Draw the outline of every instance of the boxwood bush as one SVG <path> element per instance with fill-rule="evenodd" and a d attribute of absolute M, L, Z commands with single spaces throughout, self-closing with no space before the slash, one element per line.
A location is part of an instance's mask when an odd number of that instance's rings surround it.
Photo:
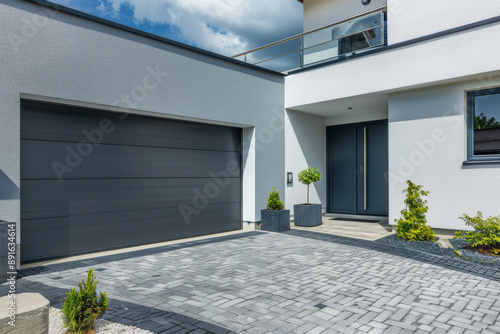
<path fill-rule="evenodd" d="M 455 237 L 458 238 L 464 238 L 469 244 L 472 249 L 475 249 L 486 255 L 500 255 L 500 216 L 491 216 L 485 219 L 484 219 L 481 211 L 477 211 L 477 216 L 472 217 L 465 214 L 459 218 L 465 221 L 466 225 L 472 227 L 475 231 L 457 231 Z"/>

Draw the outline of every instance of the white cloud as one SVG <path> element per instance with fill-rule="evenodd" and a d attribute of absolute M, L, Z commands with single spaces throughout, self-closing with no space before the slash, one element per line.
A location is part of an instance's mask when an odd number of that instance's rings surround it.
<path fill-rule="evenodd" d="M 185 39 L 202 48 L 230 56 L 300 32 L 302 27 L 302 6 L 295 0 L 155 0 L 148 1 L 139 0 L 106 0 L 115 13 L 124 5 L 128 5 L 134 9 L 134 19 L 140 22 L 145 20 L 152 24 L 168 24 L 177 28 Z"/>

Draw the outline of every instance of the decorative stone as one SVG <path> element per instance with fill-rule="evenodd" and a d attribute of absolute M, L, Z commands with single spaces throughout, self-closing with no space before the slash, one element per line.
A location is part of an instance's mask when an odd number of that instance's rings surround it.
<path fill-rule="evenodd" d="M 15 298 L 9 298 L 9 296 L 1 297 L 0 300 L 0 334 L 45 334 L 49 333 L 49 314 L 50 304 L 48 300 L 38 293 L 23 293 L 19 294 L 15 294 Z M 15 326 L 11 326 L 12 322 Z"/>
<path fill-rule="evenodd" d="M 290 210 L 261 210 L 261 230 L 275 232 L 281 232 L 290 230 Z"/>
<path fill-rule="evenodd" d="M 452 249 L 454 248 L 451 244 L 448 239 L 440 238 L 435 242 L 440 246 L 438 247 L 444 248 L 448 248 Z"/>
<path fill-rule="evenodd" d="M 294 206 L 294 224 L 297 226 L 308 227 L 317 226 L 322 224 L 322 208 L 321 204 L 298 204 Z"/>

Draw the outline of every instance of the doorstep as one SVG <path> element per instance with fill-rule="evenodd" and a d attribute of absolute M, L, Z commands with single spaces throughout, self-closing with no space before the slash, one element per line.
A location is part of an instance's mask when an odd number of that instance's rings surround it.
<path fill-rule="evenodd" d="M 291 224 L 291 228 L 329 234 L 373 241 L 386 236 L 392 234 L 392 228 L 387 221 L 387 217 L 365 216 L 340 215 L 325 214 L 323 217 L 323 224 L 315 227 L 302 227 Z"/>

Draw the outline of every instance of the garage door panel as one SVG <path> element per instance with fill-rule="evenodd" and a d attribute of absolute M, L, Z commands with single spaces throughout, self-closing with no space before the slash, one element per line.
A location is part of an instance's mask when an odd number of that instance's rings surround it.
<path fill-rule="evenodd" d="M 123 114 L 75 108 L 68 112 L 68 107 L 23 102 L 21 139 L 32 139 L 69 142 L 94 141 L 105 144 L 113 144 L 142 146 L 171 147 L 191 149 L 234 151 L 240 151 L 241 135 L 239 129 L 229 127 L 153 117 L 129 114 L 122 120 Z M 100 129 L 104 125 L 105 133 Z"/>
<path fill-rule="evenodd" d="M 236 152 L 212 151 L 160 148 L 132 146 L 106 145 L 93 146 L 91 153 L 86 156 L 79 155 L 80 159 L 75 157 L 75 153 L 69 152 L 78 152 L 78 147 L 73 143 L 27 140 L 21 140 L 23 163 L 21 167 L 21 179 L 58 179 L 57 169 L 62 179 L 89 178 L 150 178 L 173 177 L 208 177 L 210 172 L 218 173 L 228 170 L 228 166 L 233 177 L 240 177 L 240 154 Z M 69 167 L 70 171 L 62 173 L 63 165 Z"/>
<path fill-rule="evenodd" d="M 241 229 L 240 204 L 210 205 L 200 211 L 199 215 L 192 215 L 188 225 L 179 210 L 175 208 L 137 212 L 131 212 L 84 216 L 67 217 L 27 220 L 23 221 L 22 228 L 23 239 L 22 256 L 24 262 L 47 258 L 79 254 L 89 252 L 170 240 L 226 231 Z M 49 247 L 43 247 L 46 243 Z"/>
<path fill-rule="evenodd" d="M 205 124 L 134 115 L 129 115 L 122 121 L 117 113 L 49 105 L 23 101 L 21 109 L 21 261 L 26 262 L 182 238 L 241 229 L 241 129 Z M 84 130 L 97 129 L 103 120 L 114 127 L 112 131 L 104 131 L 92 145 Z"/>
<path fill-rule="evenodd" d="M 210 178 L 196 178 L 192 179 L 182 178 L 152 179 L 101 179 L 79 180 L 65 180 L 61 183 L 57 180 L 26 180 L 21 182 L 21 195 L 23 200 L 21 219 L 29 219 L 119 212 L 126 211 L 134 211 L 167 208 L 177 208 L 181 204 L 191 205 L 208 200 L 210 204 L 219 204 L 240 203 L 241 180 L 237 178 L 228 178 L 220 176 L 216 179 Z"/>

